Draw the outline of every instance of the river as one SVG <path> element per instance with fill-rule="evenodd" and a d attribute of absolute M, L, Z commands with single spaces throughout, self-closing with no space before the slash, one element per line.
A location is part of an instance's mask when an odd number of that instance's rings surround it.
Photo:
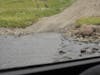
<path fill-rule="evenodd" d="M 70 38 L 64 39 L 62 35 L 59 33 L 41 33 L 37 34 L 33 34 L 20 36 L 8 35 L 1 35 L 0 38 L 0 69 L 10 68 L 15 67 L 25 66 L 32 65 L 43 64 L 57 62 L 61 61 L 68 60 L 76 59 L 90 56 L 98 56 L 100 55 L 99 52 L 100 48 L 99 44 L 91 43 L 86 43 L 75 41 L 74 40 Z M 83 51 L 83 55 L 81 49 L 88 49 L 87 52 Z M 90 51 L 95 48 L 94 53 Z"/>

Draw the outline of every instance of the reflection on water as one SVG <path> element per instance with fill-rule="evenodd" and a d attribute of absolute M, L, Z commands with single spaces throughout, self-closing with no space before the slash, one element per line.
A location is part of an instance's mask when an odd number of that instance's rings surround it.
<path fill-rule="evenodd" d="M 75 41 L 72 39 L 71 38 L 65 39 L 60 35 L 62 34 L 56 33 L 42 33 L 40 34 L 34 34 L 22 36 L 19 37 L 15 36 L 6 36 L 4 35 L 0 36 L 0 69 L 7 68 L 23 66 L 30 65 L 42 64 L 56 62 L 65 60 L 76 59 L 80 57 L 82 57 L 92 55 L 99 55 L 100 51 L 99 51 L 100 49 L 99 44 L 89 43 L 88 44 L 86 43 L 79 42 Z"/>

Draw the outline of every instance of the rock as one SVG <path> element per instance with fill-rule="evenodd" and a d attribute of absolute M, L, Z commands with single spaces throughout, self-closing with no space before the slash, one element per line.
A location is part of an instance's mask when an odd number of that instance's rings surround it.
<path fill-rule="evenodd" d="M 75 30 L 73 32 L 74 36 L 75 35 L 79 34 L 79 29 Z"/>
<path fill-rule="evenodd" d="M 96 33 L 100 33 L 100 26 L 96 25 L 95 24 L 94 30 L 95 28 Z"/>
<path fill-rule="evenodd" d="M 66 53 L 67 52 L 61 51 L 59 51 L 59 54 L 62 55 Z"/>
<path fill-rule="evenodd" d="M 79 35 L 86 36 L 91 36 L 95 31 L 94 27 L 91 25 L 85 25 L 81 26 L 81 28 L 79 30 Z"/>
<path fill-rule="evenodd" d="M 92 48 L 92 52 L 95 53 L 100 50 L 97 48 Z"/>
<path fill-rule="evenodd" d="M 84 42 L 88 42 L 90 40 L 88 39 L 84 39 L 80 41 Z"/>
<path fill-rule="evenodd" d="M 86 53 L 86 49 L 81 49 L 81 54 Z"/>

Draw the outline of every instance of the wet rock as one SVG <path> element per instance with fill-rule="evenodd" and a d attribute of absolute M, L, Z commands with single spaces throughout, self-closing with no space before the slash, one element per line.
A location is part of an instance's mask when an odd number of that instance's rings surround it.
<path fill-rule="evenodd" d="M 99 47 L 88 47 L 81 49 L 80 54 L 81 52 L 80 56 L 87 55 L 93 55 L 91 54 L 99 53 L 99 49 L 100 49 Z"/>
<path fill-rule="evenodd" d="M 84 48 L 82 51 L 81 49 L 81 52 L 82 54 L 87 52 L 86 51 Z"/>
<path fill-rule="evenodd" d="M 88 47 L 86 48 L 81 49 L 81 54 L 83 54 L 87 52 Z"/>
<path fill-rule="evenodd" d="M 59 51 L 59 54 L 62 55 L 66 53 L 65 51 Z"/>
<path fill-rule="evenodd" d="M 92 48 L 92 53 L 95 53 L 100 50 L 97 48 Z"/>

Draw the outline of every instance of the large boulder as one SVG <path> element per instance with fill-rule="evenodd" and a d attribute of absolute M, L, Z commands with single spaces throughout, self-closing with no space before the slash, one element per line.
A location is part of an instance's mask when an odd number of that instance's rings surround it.
<path fill-rule="evenodd" d="M 95 31 L 95 29 L 93 25 L 83 25 L 79 28 L 78 32 L 79 30 L 78 34 L 84 36 L 91 36 Z"/>

